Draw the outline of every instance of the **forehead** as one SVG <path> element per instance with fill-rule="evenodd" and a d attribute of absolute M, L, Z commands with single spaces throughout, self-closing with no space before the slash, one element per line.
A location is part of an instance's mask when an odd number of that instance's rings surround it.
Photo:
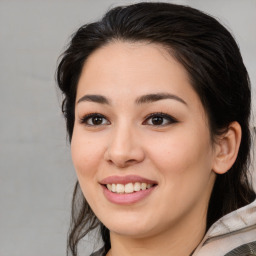
<path fill-rule="evenodd" d="M 189 77 L 184 67 L 175 59 L 171 55 L 163 46 L 156 44 L 150 44 L 146 42 L 135 43 L 125 42 L 112 42 L 97 50 L 91 54 L 84 64 L 78 85 L 77 95 L 82 96 L 87 93 L 98 94 L 103 94 L 108 97 L 112 97 L 118 94 L 123 97 L 127 98 L 132 95 L 135 97 L 145 94 L 152 93 L 159 93 L 166 92 L 187 98 L 192 101 L 199 101 L 197 95 L 190 83 Z"/>

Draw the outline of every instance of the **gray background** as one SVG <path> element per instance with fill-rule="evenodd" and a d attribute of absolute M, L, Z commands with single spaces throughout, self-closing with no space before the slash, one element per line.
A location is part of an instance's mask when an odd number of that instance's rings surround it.
<path fill-rule="evenodd" d="M 92 0 L 77 1 L 63 0 L 22 0 L 6 1 L 0 0 L 0 256 L 46 256 L 65 256 L 66 236 L 69 220 L 71 195 L 75 179 L 75 175 L 70 158 L 69 146 L 66 140 L 65 126 L 61 115 L 60 106 L 61 98 L 57 91 L 54 79 L 57 59 L 68 41 L 68 37 L 82 24 L 93 21 L 98 18 L 111 6 L 136 1 Z M 186 0 L 170 2 L 187 4 L 200 9 L 217 17 L 231 30 L 238 42 L 252 81 L 254 102 L 256 93 L 256 0 Z"/>

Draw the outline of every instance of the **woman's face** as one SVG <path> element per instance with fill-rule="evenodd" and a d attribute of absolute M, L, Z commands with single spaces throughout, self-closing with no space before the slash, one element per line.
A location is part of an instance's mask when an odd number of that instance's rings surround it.
<path fill-rule="evenodd" d="M 81 188 L 85 197 L 95 214 L 112 233 L 135 237 L 146 237 L 169 231 L 182 226 L 205 225 L 208 202 L 216 175 L 212 171 L 215 159 L 214 147 L 211 142 L 207 118 L 204 109 L 198 96 L 192 87 L 185 69 L 159 45 L 141 43 L 113 42 L 94 52 L 88 59 L 84 65 L 78 85 L 75 109 L 75 122 L 71 146 L 72 158 Z"/>

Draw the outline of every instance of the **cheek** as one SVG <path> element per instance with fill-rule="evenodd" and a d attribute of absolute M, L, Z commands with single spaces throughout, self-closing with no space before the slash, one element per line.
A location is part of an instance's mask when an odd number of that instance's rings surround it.
<path fill-rule="evenodd" d="M 98 180 L 97 178 L 99 166 L 103 158 L 102 153 L 102 144 L 97 139 L 92 136 L 85 135 L 84 132 L 79 132 L 79 129 L 74 129 L 71 144 L 71 148 L 72 160 L 81 189 L 87 201 L 92 208 L 95 208 L 95 202 L 99 201 L 94 199 L 97 198 Z"/>
<path fill-rule="evenodd" d="M 102 143 L 93 136 L 87 135 L 82 132 L 79 131 L 79 129 L 74 129 L 74 131 L 71 143 L 71 149 L 72 159 L 78 178 L 79 179 L 84 178 L 83 177 L 87 179 L 84 180 L 89 180 L 88 178 L 91 178 L 95 176 L 97 170 L 97 166 L 100 162 L 103 156 L 102 157 L 103 146 L 102 148 Z"/>
<path fill-rule="evenodd" d="M 193 131 L 186 129 L 190 132 L 177 132 L 162 138 L 159 138 L 149 150 L 150 152 L 151 158 L 159 171 L 165 176 L 170 178 L 174 183 L 178 181 L 172 178 L 184 179 L 190 176 L 190 178 L 203 176 L 202 175 L 208 175 L 211 170 L 212 154 L 211 146 L 210 141 L 208 134 L 204 131 Z"/>
<path fill-rule="evenodd" d="M 149 152 L 152 162 L 159 174 L 161 185 L 162 183 L 162 200 L 170 203 L 166 206 L 162 206 L 160 203 L 156 208 L 161 209 L 167 216 L 182 216 L 190 210 L 197 204 L 201 204 L 201 208 L 203 213 L 207 203 L 208 197 L 210 194 L 214 180 L 213 180 L 211 168 L 212 164 L 212 154 L 210 141 L 207 136 L 203 138 L 202 133 L 194 133 L 193 136 L 185 136 L 185 133 L 167 137 L 153 146 Z M 175 211 L 173 210 L 175 205 Z"/>

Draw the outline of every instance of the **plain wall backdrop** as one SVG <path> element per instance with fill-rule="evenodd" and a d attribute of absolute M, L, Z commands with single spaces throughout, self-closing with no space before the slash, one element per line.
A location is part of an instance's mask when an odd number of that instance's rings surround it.
<path fill-rule="evenodd" d="M 65 125 L 60 110 L 61 98 L 57 91 L 54 76 L 58 57 L 63 50 L 68 41 L 69 36 L 81 25 L 98 19 L 108 8 L 122 4 L 134 3 L 136 1 L 94 0 L 75 1 L 63 0 L 0 0 L 0 256 L 65 256 L 66 238 L 69 223 L 71 196 L 75 180 L 75 174 L 71 161 L 68 143 L 66 139 Z M 186 4 L 211 14 L 219 19 L 234 35 L 241 49 L 242 54 L 250 75 L 253 89 L 253 101 L 256 102 L 256 0 L 186 0 L 168 2 Z M 83 255 L 89 255 L 89 249 Z"/>

